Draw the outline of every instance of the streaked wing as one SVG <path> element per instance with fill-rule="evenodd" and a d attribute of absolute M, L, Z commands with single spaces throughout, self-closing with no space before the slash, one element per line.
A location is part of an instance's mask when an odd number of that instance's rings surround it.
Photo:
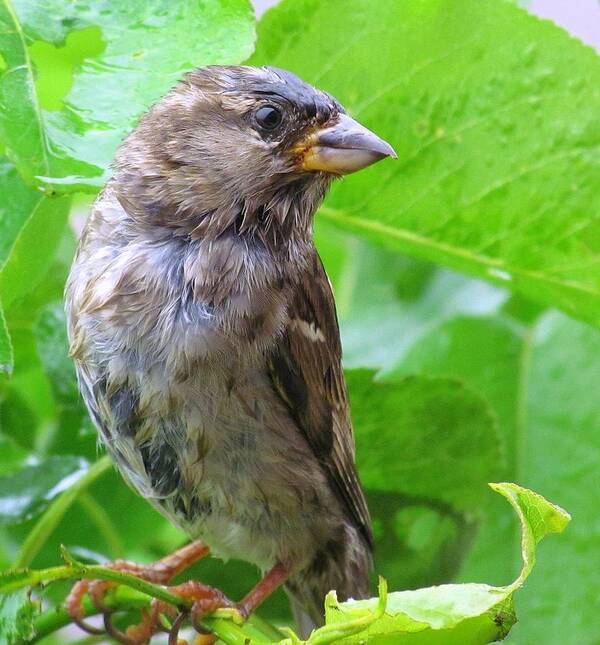
<path fill-rule="evenodd" d="M 289 312 L 290 322 L 278 348 L 270 358 L 269 367 L 272 381 L 277 392 L 285 402 L 291 415 L 306 438 L 316 456 L 326 471 L 332 487 L 346 508 L 351 519 L 363 535 L 367 543 L 372 546 L 372 537 L 369 513 L 356 471 L 354 457 L 354 442 L 345 381 L 341 365 L 341 347 L 333 294 L 320 258 L 315 250 L 311 266 L 305 273 L 294 294 Z"/>

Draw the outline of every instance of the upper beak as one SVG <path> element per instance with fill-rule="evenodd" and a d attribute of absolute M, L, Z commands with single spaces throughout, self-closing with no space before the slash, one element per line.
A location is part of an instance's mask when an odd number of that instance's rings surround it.
<path fill-rule="evenodd" d="M 385 141 L 347 115 L 341 114 L 334 125 L 313 132 L 304 140 L 298 143 L 295 149 L 300 155 L 299 165 L 302 170 L 319 171 L 329 172 L 335 174 L 348 174 L 362 169 L 386 157 L 398 158 L 394 149 Z"/>

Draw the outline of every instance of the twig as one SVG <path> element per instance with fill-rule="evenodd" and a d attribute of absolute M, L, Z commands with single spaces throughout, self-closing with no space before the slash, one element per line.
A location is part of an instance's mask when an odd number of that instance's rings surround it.
<path fill-rule="evenodd" d="M 191 601 L 174 594 L 166 587 L 149 582 L 130 574 L 98 565 L 88 565 L 76 561 L 63 549 L 66 565 L 40 570 L 24 570 L 0 575 L 0 593 L 8 593 L 24 588 L 45 585 L 54 581 L 86 578 L 112 581 L 120 585 L 108 592 L 104 601 L 107 607 L 115 611 L 148 608 L 153 597 L 162 600 L 183 611 L 191 609 Z M 223 609 L 215 612 L 202 620 L 202 624 L 229 645 L 246 645 L 249 641 L 249 633 L 241 626 L 235 623 L 231 616 L 231 610 Z M 43 612 L 34 619 L 35 637 L 27 643 L 33 643 L 72 622 L 71 618 L 64 608 L 58 607 Z M 248 626 L 253 635 L 251 640 L 253 644 L 280 642 L 285 643 L 280 637 L 273 640 L 272 635 L 280 633 L 273 627 L 269 625 L 269 634 L 264 634 L 260 621 L 253 621 L 253 625 Z M 85 617 L 100 613 L 86 597 L 83 603 Z M 262 638 L 254 637 L 256 633 L 261 633 Z"/>

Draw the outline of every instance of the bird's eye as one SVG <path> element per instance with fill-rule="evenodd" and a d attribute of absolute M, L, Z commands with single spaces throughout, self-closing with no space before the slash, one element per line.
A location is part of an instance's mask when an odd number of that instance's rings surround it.
<path fill-rule="evenodd" d="M 277 108 L 270 105 L 266 105 L 257 109 L 255 115 L 256 121 L 260 127 L 266 130 L 273 130 L 281 124 L 283 118 L 281 111 Z"/>

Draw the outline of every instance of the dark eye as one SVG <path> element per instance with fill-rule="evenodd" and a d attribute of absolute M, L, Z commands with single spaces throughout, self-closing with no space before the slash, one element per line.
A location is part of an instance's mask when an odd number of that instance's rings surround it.
<path fill-rule="evenodd" d="M 277 108 L 270 105 L 265 105 L 256 110 L 255 117 L 256 121 L 260 127 L 266 130 L 273 130 L 281 124 L 283 118 L 281 111 Z"/>

